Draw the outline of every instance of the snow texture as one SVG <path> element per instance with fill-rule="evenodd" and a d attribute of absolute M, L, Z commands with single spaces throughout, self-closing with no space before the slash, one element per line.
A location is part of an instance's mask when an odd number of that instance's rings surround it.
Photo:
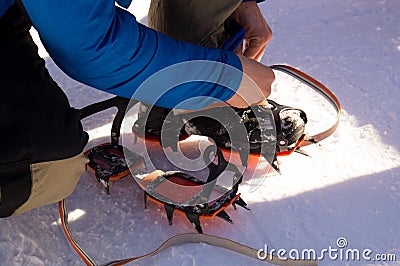
<path fill-rule="evenodd" d="M 399 123 L 400 103 L 400 0 L 300 1 L 296 0 L 278 1 L 265 1 L 259 5 L 275 34 L 262 60 L 263 64 L 288 64 L 314 77 L 333 90 L 341 101 L 343 108 L 339 129 L 335 134 L 318 145 L 305 148 L 312 158 L 297 154 L 279 159 L 282 174 L 266 173 L 265 161 L 256 169 L 248 169 L 240 191 L 251 210 L 227 208 L 234 224 L 229 224 L 218 218 L 201 222 L 206 233 L 226 237 L 258 249 L 263 248 L 293 250 L 338 248 L 336 241 L 342 237 L 348 242 L 347 248 L 373 251 L 371 258 L 376 254 L 396 254 L 398 262 L 339 260 L 326 257 L 319 265 L 400 265 L 400 152 Z M 98 263 L 144 254 L 155 248 L 168 238 L 178 233 L 195 232 L 191 224 L 182 215 L 175 215 L 173 225 L 169 226 L 164 209 L 150 201 L 148 208 L 144 209 L 143 192 L 130 176 L 111 184 L 111 196 L 107 194 L 91 173 L 86 172 L 82 177 L 77 187 L 68 200 L 71 229 L 76 239 Z M 41 207 L 19 216 L 0 220 L 0 265 L 82 265 L 83 263 L 70 247 L 60 227 L 56 204 Z M 151 258 L 138 261 L 136 265 L 263 265 L 259 261 L 203 244 L 189 244 L 171 248 Z M 278 74 L 271 97 L 281 103 L 305 109 L 311 122 L 306 126 L 316 131 L 331 122 L 332 112 L 304 88 L 291 79 Z M 47 64 L 54 78 L 65 91 L 74 107 L 79 108 L 111 96 L 68 79 L 48 57 Z M 106 111 L 84 120 L 85 129 L 89 132 L 91 140 L 88 147 L 107 141 L 114 111 Z M 141 1 L 131 9 L 146 24 L 145 11 L 149 1 Z M 124 129 L 124 140 L 133 139 L 132 134 Z M 41 48 L 41 54 L 46 56 L 46 52 Z M 155 161 L 160 161 L 155 154 Z"/>

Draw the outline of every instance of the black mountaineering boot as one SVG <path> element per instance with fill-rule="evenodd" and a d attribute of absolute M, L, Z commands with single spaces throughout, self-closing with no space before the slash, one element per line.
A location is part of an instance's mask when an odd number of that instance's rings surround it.
<path fill-rule="evenodd" d="M 151 108 L 143 105 L 139 113 L 139 117 L 134 126 L 133 130 L 140 138 L 144 135 L 148 138 L 158 139 L 164 147 L 176 148 L 177 134 L 181 140 L 190 135 L 197 135 L 206 136 L 212 139 L 218 147 L 239 152 L 243 165 L 247 165 L 248 155 L 249 153 L 262 155 L 271 163 L 275 170 L 279 171 L 276 160 L 276 155 L 295 148 L 296 143 L 303 137 L 307 118 L 304 111 L 292 107 L 281 105 L 271 100 L 268 100 L 268 105 L 260 105 L 243 108 L 234 108 L 227 106 L 192 112 L 181 114 L 173 114 L 170 109 L 155 107 Z M 163 140 L 159 139 L 163 131 Z M 168 136 L 172 137 L 170 142 Z M 137 132 L 145 132 L 141 134 Z"/>

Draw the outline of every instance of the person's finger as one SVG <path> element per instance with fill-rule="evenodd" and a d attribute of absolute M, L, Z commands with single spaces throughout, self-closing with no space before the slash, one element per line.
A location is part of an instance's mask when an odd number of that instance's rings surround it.
<path fill-rule="evenodd" d="M 267 46 L 267 44 L 265 44 L 260 50 L 258 54 L 256 55 L 254 59 L 259 62 L 261 61 L 262 57 L 264 54 L 266 50 Z"/>
<path fill-rule="evenodd" d="M 234 52 L 236 53 L 234 54 L 243 55 L 243 53 L 244 41 L 242 41 L 239 45 Z"/>
<path fill-rule="evenodd" d="M 257 58 L 261 58 L 266 48 L 266 44 L 265 42 L 261 42 L 258 40 L 253 40 L 255 39 L 248 41 L 248 44 L 243 53 L 243 55 L 249 58 L 257 60 Z"/>

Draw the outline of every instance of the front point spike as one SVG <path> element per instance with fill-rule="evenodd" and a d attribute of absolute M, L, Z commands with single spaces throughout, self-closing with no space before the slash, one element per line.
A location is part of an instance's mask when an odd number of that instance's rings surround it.
<path fill-rule="evenodd" d="M 304 155 L 308 157 L 311 157 L 307 152 L 300 148 L 295 148 L 295 152 L 299 153 L 300 154 Z"/>
<path fill-rule="evenodd" d="M 263 157 L 267 160 L 274 169 L 274 170 L 280 174 L 281 174 L 279 167 L 277 157 L 275 152 L 273 156 L 272 162 L 271 163 L 270 159 L 272 155 L 270 153 L 264 152 L 266 153 L 262 153 Z"/>

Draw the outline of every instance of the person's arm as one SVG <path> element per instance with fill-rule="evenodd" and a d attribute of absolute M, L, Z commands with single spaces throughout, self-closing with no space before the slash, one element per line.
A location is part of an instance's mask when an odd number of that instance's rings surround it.
<path fill-rule="evenodd" d="M 257 66 L 252 62 L 238 58 L 234 53 L 217 49 L 209 49 L 191 44 L 177 41 L 138 23 L 133 15 L 126 11 L 115 6 L 114 1 L 106 0 L 93 1 L 89 0 L 70 1 L 52 0 L 22 0 L 24 6 L 50 55 L 57 65 L 72 78 L 83 83 L 119 96 L 136 99 L 148 103 L 171 108 L 180 103 L 186 103 L 180 108 L 195 109 L 200 109 L 219 101 L 230 101 L 232 105 L 236 105 L 236 92 L 246 91 L 241 98 L 246 99 L 247 95 L 252 99 L 257 93 L 248 90 L 249 86 L 243 83 L 241 74 L 242 68 L 246 71 L 250 65 L 263 72 L 264 66 Z M 266 73 L 266 81 L 262 87 L 262 95 L 269 94 L 268 88 L 268 73 Z M 197 96 L 206 96 L 200 99 L 192 99 Z M 203 60 L 194 65 L 193 60 Z M 159 79 L 147 79 L 156 75 Z M 176 85 L 184 83 L 171 89 L 170 86 Z"/>
<path fill-rule="evenodd" d="M 260 10 L 257 3 L 261 1 L 249 1 L 247 0 L 242 3 L 234 12 L 231 17 L 236 21 L 243 27 L 246 32 L 243 47 L 240 47 L 237 52 L 238 53 L 255 60 L 260 61 L 272 36 L 272 32 Z"/>

